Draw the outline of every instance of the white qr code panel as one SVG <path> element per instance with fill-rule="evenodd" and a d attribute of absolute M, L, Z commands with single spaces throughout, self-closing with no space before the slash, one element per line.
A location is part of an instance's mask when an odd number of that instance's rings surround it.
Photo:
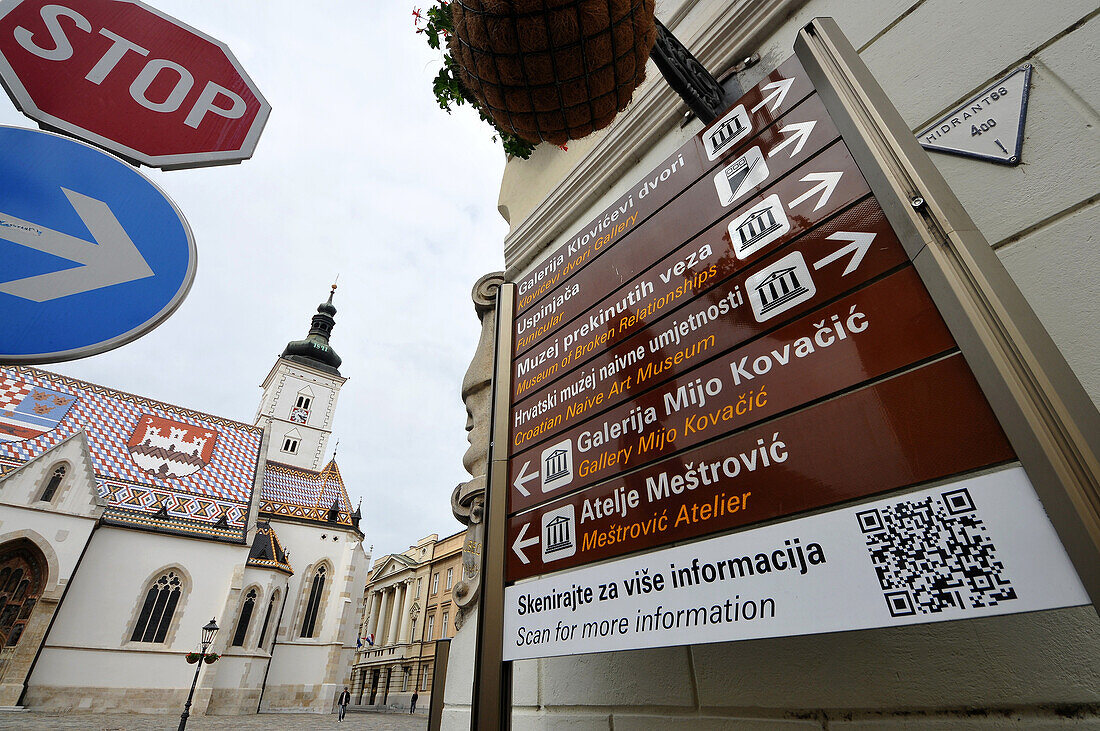
<path fill-rule="evenodd" d="M 950 608 L 965 609 L 991 606 L 1018 598 L 1016 594 L 972 497 L 965 487 L 913 500 L 906 500 L 857 513 L 856 517 L 866 538 L 867 546 L 891 616 L 938 613 Z"/>
<path fill-rule="evenodd" d="M 539 643 L 507 642 L 505 660 L 855 630 L 982 617 L 1089 604 L 1088 598 L 1022 467 L 1014 466 L 839 509 L 520 582 L 505 589 L 505 637 L 540 637 Z M 564 513 L 543 525 L 543 538 L 554 552 L 574 550 L 581 525 L 572 526 Z M 527 612 L 535 596 L 549 610 Z M 576 632 L 555 632 L 559 625 Z"/>

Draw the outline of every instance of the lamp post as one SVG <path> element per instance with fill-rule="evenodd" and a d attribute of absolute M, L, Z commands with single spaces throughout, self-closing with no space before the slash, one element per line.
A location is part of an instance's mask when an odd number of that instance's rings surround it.
<path fill-rule="evenodd" d="M 201 645 L 200 657 L 196 665 L 196 671 L 184 709 L 182 713 L 178 731 L 185 731 L 195 689 L 201 667 L 205 660 L 207 652 L 219 628 L 214 617 L 210 622 L 202 628 Z"/>

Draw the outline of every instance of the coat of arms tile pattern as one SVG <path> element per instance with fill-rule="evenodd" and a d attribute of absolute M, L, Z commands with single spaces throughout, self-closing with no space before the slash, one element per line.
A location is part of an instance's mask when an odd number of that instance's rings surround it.
<path fill-rule="evenodd" d="M 166 520 L 162 527 L 235 538 L 244 526 L 253 489 L 260 451 L 262 432 L 260 428 L 176 407 L 28 367 L 7 367 L 0 369 L 0 469 L 7 470 L 36 457 L 78 431 L 85 430 L 100 493 L 108 502 L 107 518 L 148 517 L 135 522 L 152 525 L 148 520 L 158 515 Z"/>

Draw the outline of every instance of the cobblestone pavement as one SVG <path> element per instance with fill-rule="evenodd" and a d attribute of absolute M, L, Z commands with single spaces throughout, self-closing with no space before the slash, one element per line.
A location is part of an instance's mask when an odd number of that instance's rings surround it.
<path fill-rule="evenodd" d="M 245 716 L 193 716 L 188 719 L 187 731 L 211 731 L 225 729 L 248 731 L 303 731 L 329 728 L 344 731 L 366 730 L 373 731 L 422 731 L 427 728 L 427 716 L 420 714 L 349 712 L 344 722 L 338 723 L 335 715 L 305 714 L 268 714 Z M 0 729 L 18 729 L 22 731 L 61 731 L 73 729 L 101 731 L 170 731 L 178 727 L 180 715 L 108 714 L 70 713 L 63 714 L 26 712 L 22 713 L 0 713 Z"/>

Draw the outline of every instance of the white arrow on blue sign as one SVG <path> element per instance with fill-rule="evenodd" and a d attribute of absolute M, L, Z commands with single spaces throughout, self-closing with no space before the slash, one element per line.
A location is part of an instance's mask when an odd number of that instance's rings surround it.
<path fill-rule="evenodd" d="M 164 321 L 180 305 L 195 278 L 196 252 L 191 229 L 180 210 L 158 187 L 126 163 L 89 145 L 55 134 L 0 125 L 0 314 L 0 363 L 43 363 L 74 359 L 103 352 L 136 339 Z"/>

